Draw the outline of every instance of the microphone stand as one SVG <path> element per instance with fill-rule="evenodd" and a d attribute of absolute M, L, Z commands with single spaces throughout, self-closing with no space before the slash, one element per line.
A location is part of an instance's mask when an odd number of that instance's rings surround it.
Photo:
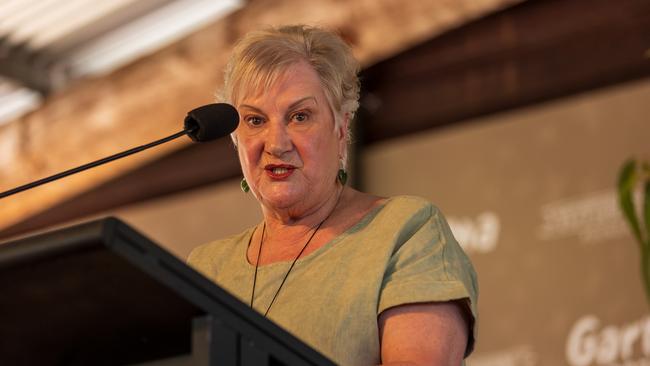
<path fill-rule="evenodd" d="M 190 128 L 153 142 L 130 149 L 101 159 L 59 173 L 0 193 L 0 199 L 7 197 L 12 195 L 41 185 L 49 182 L 54 181 L 79 172 L 119 159 L 164 143 L 194 132 L 197 128 Z"/>

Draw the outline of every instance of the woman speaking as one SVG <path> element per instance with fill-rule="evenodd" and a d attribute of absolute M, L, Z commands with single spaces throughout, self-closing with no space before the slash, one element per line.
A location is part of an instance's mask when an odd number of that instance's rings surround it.
<path fill-rule="evenodd" d="M 359 67 L 349 48 L 338 36 L 322 29 L 304 26 L 290 26 L 247 34 L 236 46 L 226 70 L 222 101 L 233 104 L 240 114 L 239 124 L 233 135 L 244 177 L 240 187 L 258 200 L 263 216 L 261 223 L 239 234 L 198 247 L 190 254 L 189 263 L 222 287 L 340 365 L 420 365 L 460 365 L 473 348 L 476 330 L 477 304 L 477 281 L 472 265 L 455 240 L 441 212 L 430 203 L 420 198 L 403 196 L 382 198 L 346 187 L 349 125 L 358 106 L 359 86 L 357 74 Z"/>

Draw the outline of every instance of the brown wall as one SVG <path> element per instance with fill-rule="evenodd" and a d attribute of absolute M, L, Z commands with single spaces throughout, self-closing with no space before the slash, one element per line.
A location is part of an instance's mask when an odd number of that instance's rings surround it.
<path fill-rule="evenodd" d="M 375 145 L 363 152 L 361 159 L 367 191 L 384 195 L 411 194 L 427 197 L 444 210 L 457 237 L 474 261 L 480 280 L 480 326 L 478 346 L 468 365 L 597 365 L 650 364 L 650 319 L 641 286 L 637 246 L 619 214 L 614 195 L 616 176 L 623 161 L 630 156 L 650 158 L 650 104 L 650 78 L 460 124 L 454 127 L 412 135 Z M 186 256 L 194 245 L 234 233 L 260 220 L 255 200 L 240 192 L 236 179 L 213 187 L 119 210 L 119 215 L 181 257 Z"/>

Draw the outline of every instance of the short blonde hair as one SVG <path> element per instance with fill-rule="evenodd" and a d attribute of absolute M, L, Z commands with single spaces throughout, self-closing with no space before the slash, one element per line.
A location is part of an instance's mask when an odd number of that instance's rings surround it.
<path fill-rule="evenodd" d="M 236 105 L 238 101 L 253 91 L 261 91 L 270 87 L 280 75 L 295 63 L 306 61 L 318 74 L 334 116 L 336 127 L 340 126 L 341 118 L 346 115 L 352 120 L 359 104 L 359 83 L 358 79 L 359 63 L 353 56 L 350 48 L 338 35 L 317 27 L 302 25 L 292 25 L 251 32 L 247 34 L 236 44 L 232 55 L 226 67 L 224 85 L 219 96 L 220 101 Z"/>

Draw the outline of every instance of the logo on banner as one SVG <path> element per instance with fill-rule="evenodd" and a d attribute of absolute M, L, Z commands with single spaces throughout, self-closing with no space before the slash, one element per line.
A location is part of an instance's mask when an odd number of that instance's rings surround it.
<path fill-rule="evenodd" d="M 538 238 L 544 241 L 571 238 L 575 238 L 584 243 L 594 243 L 609 240 L 623 236 L 628 235 L 628 231 L 618 206 L 616 190 L 601 191 L 548 203 L 540 207 L 541 224 L 537 231 Z"/>
<path fill-rule="evenodd" d="M 650 365 L 650 315 L 628 324 L 622 325 L 612 325 L 602 324 L 599 318 L 594 315 L 586 315 L 579 319 L 574 325 L 569 334 L 566 345 L 566 359 L 570 366 L 587 366 L 591 365 L 616 366 L 640 366 Z"/>
<path fill-rule="evenodd" d="M 468 253 L 486 253 L 495 250 L 499 239 L 500 230 L 501 226 L 499 216 L 495 213 L 491 211 L 487 211 L 480 214 L 474 218 L 470 217 L 450 217 L 448 221 L 455 238 L 456 238 L 463 249 Z"/>

